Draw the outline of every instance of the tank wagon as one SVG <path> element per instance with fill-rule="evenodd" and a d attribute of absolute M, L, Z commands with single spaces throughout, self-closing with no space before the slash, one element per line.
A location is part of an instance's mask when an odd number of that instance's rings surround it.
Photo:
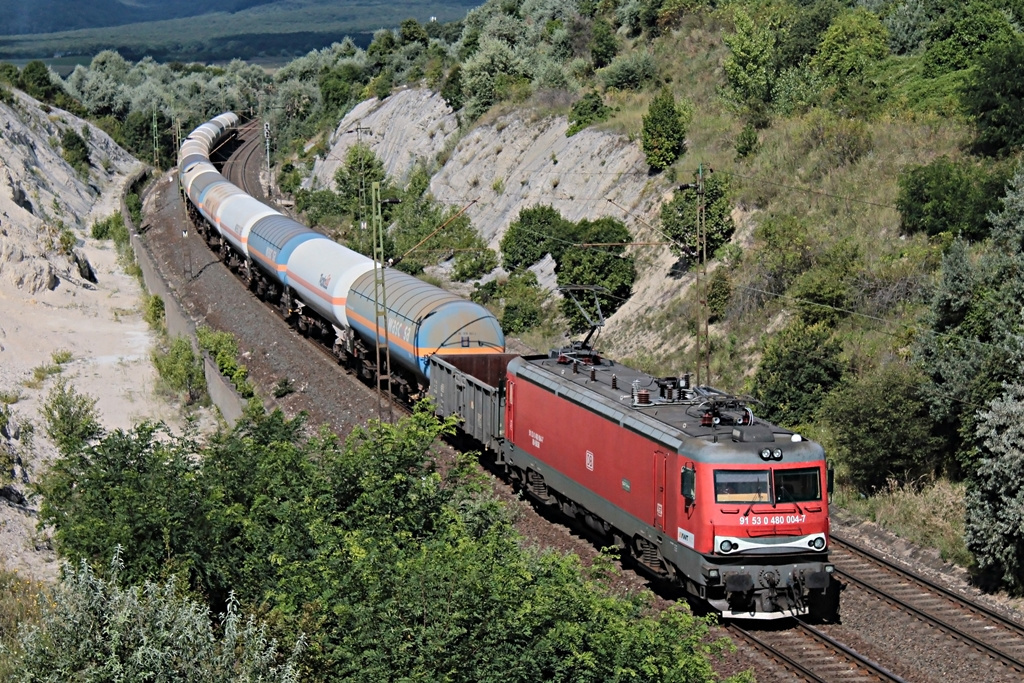
<path fill-rule="evenodd" d="M 490 354 L 504 350 L 504 335 L 495 317 L 487 309 L 393 269 L 377 267 L 374 261 L 335 242 L 257 200 L 227 180 L 210 160 L 211 153 L 233 135 L 240 119 L 235 113 L 227 112 L 196 128 L 182 143 L 179 153 L 179 182 L 185 194 L 190 217 L 208 243 L 257 295 L 277 306 L 284 317 L 295 324 L 301 332 L 328 342 L 338 357 L 370 380 L 377 376 L 376 347 L 387 345 L 392 366 L 388 370 L 396 387 L 407 397 L 416 395 L 429 383 L 429 357 L 440 352 L 452 355 Z M 379 316 L 375 292 L 378 278 L 383 278 L 387 288 L 386 316 Z"/>
<path fill-rule="evenodd" d="M 600 356 L 583 341 L 538 357 L 504 353 L 504 338 L 495 318 L 483 308 L 398 271 L 385 269 L 392 378 L 407 397 L 430 394 L 440 415 L 460 415 L 464 433 L 482 443 L 525 494 L 583 524 L 603 542 L 617 546 L 649 574 L 681 588 L 727 618 L 766 620 L 807 615 L 828 621 L 837 615 L 839 587 L 829 560 L 828 498 L 832 477 L 821 446 L 755 416 L 750 399 L 691 384 L 689 376 L 655 378 Z M 373 381 L 377 370 L 366 353 L 385 341 L 375 322 L 375 263 L 254 200 L 221 176 L 209 160 L 209 151 L 237 125 L 235 114 L 225 114 L 198 128 L 182 146 L 179 173 L 191 214 L 209 242 L 255 291 L 276 305 L 296 327 L 329 343 L 340 359 Z"/>

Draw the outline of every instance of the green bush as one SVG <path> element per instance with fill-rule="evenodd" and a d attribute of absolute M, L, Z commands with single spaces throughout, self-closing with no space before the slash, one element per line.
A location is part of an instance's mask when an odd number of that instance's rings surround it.
<path fill-rule="evenodd" d="M 606 88 L 615 88 L 621 90 L 639 90 L 656 77 L 656 68 L 652 55 L 645 51 L 638 50 L 618 56 L 606 67 L 596 72 Z"/>
<path fill-rule="evenodd" d="M 62 156 L 67 163 L 80 172 L 87 172 L 90 165 L 89 149 L 86 140 L 71 128 L 66 128 L 62 131 L 61 138 Z"/>
<path fill-rule="evenodd" d="M 783 426 L 796 428 L 810 423 L 824 398 L 839 382 L 843 373 L 843 364 L 839 361 L 840 344 L 834 339 L 830 328 L 822 324 L 809 326 L 796 322 L 766 341 L 761 361 L 753 378 L 752 395 L 764 404 L 757 409 L 768 419 Z"/>
<path fill-rule="evenodd" d="M 916 368 L 899 364 L 890 364 L 841 386 L 823 401 L 819 415 L 822 423 L 827 426 L 836 446 L 833 453 L 852 484 L 861 491 L 868 492 L 884 488 L 889 479 L 908 482 L 937 475 L 944 464 L 945 441 L 933 433 L 933 422 L 929 416 L 929 408 L 921 393 L 925 378 Z M 900 429 L 892 429 L 893 416 L 899 416 Z"/>
<path fill-rule="evenodd" d="M 126 204 L 133 223 L 136 227 L 137 230 L 142 222 L 142 201 L 140 196 L 136 192 L 131 192 L 126 197 Z M 125 236 L 127 242 L 127 233 Z M 115 235 L 115 242 L 117 239 Z"/>
<path fill-rule="evenodd" d="M 249 398 L 254 396 L 254 388 L 248 380 L 248 369 L 238 361 L 239 351 L 236 340 L 232 334 L 228 332 L 215 331 L 205 326 L 199 326 L 197 330 L 197 336 L 200 348 L 208 352 L 213 359 L 222 375 L 232 381 L 236 389 L 243 398 Z"/>
<path fill-rule="evenodd" d="M 700 261 L 703 257 L 697 234 L 698 188 L 692 186 L 675 192 L 671 201 L 663 204 L 660 213 L 663 232 L 673 243 L 670 248 L 676 254 Z M 703 182 L 704 190 L 706 245 L 706 252 L 710 256 L 732 236 L 735 226 L 731 213 L 733 208 L 730 196 L 730 184 L 725 174 L 704 174 Z"/>
<path fill-rule="evenodd" d="M 1009 156 L 1024 145 L 1024 107 L 1019 106 L 1024 97 L 1024 83 L 1018 76 L 1024 69 L 1024 37 L 1014 34 L 1005 40 L 989 44 L 985 52 L 977 62 L 973 71 L 974 76 L 966 81 L 961 98 L 966 112 L 973 118 L 976 131 L 974 145 L 978 151 L 991 156 Z"/>
<path fill-rule="evenodd" d="M 172 392 L 182 397 L 186 406 L 203 401 L 207 391 L 203 358 L 193 350 L 192 345 L 186 337 L 176 337 L 166 351 L 153 351 L 153 362 L 164 385 Z"/>
<path fill-rule="evenodd" d="M 85 447 L 91 440 L 98 437 L 102 432 L 96 405 L 97 399 L 84 394 L 80 394 L 63 378 L 59 378 L 47 396 L 41 408 L 46 433 L 53 441 L 62 454 L 70 455 Z"/>
<path fill-rule="evenodd" d="M 944 156 L 926 165 L 908 167 L 900 174 L 897 204 L 901 217 L 901 229 L 908 234 L 923 232 L 931 236 L 945 234 L 962 236 L 969 240 L 978 240 L 986 237 L 992 227 L 988 217 L 999 209 L 1005 186 L 1013 173 L 1008 163 L 976 164 L 969 160 L 953 161 Z"/>
<path fill-rule="evenodd" d="M 591 92 L 586 94 L 572 106 L 569 116 L 569 125 L 565 136 L 570 137 L 593 123 L 606 120 L 612 110 L 605 105 L 599 93 Z"/>
<path fill-rule="evenodd" d="M 636 276 L 635 259 L 625 254 L 626 246 L 585 247 L 566 249 L 558 256 L 556 271 L 559 287 L 575 285 L 593 285 L 605 288 L 608 292 L 596 294 L 601 312 L 605 317 L 612 315 L 630 296 Z M 628 244 L 632 238 L 626 226 L 618 220 L 608 216 L 594 221 L 582 220 L 577 224 L 576 239 L 581 243 L 610 244 Z M 561 308 L 573 331 L 584 331 L 589 329 L 586 317 L 570 296 L 562 300 Z M 578 291 L 576 298 L 595 324 L 599 321 L 593 296 Z"/>
<path fill-rule="evenodd" d="M 572 222 L 563 218 L 557 210 L 549 206 L 538 205 L 522 209 L 516 220 L 511 223 L 502 238 L 500 245 L 503 267 L 510 272 L 531 266 L 538 262 L 549 252 L 556 257 L 564 248 L 566 242 L 570 242 L 574 229 Z"/>
<path fill-rule="evenodd" d="M 165 304 L 163 299 L 158 295 L 153 295 L 145 294 L 143 297 L 143 318 L 153 330 L 162 330 L 165 326 Z"/>
<path fill-rule="evenodd" d="M 737 137 L 736 148 L 737 158 L 740 159 L 746 158 L 754 154 L 758 150 L 759 144 L 759 140 L 756 127 L 751 123 L 746 124 Z"/>
<path fill-rule="evenodd" d="M 716 322 L 724 317 L 732 297 L 732 281 L 726 268 L 720 267 L 715 269 L 707 285 L 707 292 L 706 297 L 709 316 L 709 322 Z"/>
<path fill-rule="evenodd" d="M 81 680 L 244 681 L 254 680 L 292 683 L 297 680 L 296 653 L 280 664 L 276 642 L 269 637 L 265 626 L 240 615 L 237 602 L 231 602 L 219 620 L 211 620 L 208 608 L 185 595 L 174 579 L 159 584 L 148 581 L 142 585 L 122 588 L 97 576 L 85 563 L 65 570 L 56 586 L 40 597 L 37 627 L 20 630 L 10 666 L 17 673 L 9 680 L 18 682 L 67 680 L 73 678 Z"/>
<path fill-rule="evenodd" d="M 1021 446 L 1024 441 L 1024 387 L 1015 382 L 1004 386 L 1002 394 L 988 404 L 987 410 L 980 412 L 977 436 L 980 448 L 980 458 L 974 475 L 969 478 L 965 503 L 967 511 L 965 536 L 968 548 L 973 554 L 985 583 L 991 586 L 1000 585 L 1018 595 L 1024 593 L 1024 469 Z"/>

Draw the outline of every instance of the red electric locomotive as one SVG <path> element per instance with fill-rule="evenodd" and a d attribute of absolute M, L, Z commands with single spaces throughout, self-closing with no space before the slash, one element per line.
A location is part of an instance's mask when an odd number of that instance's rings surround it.
<path fill-rule="evenodd" d="M 655 378 L 601 357 L 581 344 L 543 357 L 495 356 L 487 362 L 435 357 L 430 390 L 444 413 L 457 412 L 466 418 L 465 430 L 491 447 L 529 495 L 579 520 L 628 553 L 652 574 L 678 585 L 727 617 L 765 620 L 804 615 L 830 620 L 838 609 L 838 586 L 828 559 L 828 496 L 831 480 L 820 445 L 756 417 L 746 400 L 703 386 L 690 386 L 688 378 Z"/>

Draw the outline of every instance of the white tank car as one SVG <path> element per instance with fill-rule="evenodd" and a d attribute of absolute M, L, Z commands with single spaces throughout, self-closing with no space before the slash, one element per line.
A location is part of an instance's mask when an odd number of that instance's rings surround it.
<path fill-rule="evenodd" d="M 315 240 L 299 244 L 288 259 L 288 283 L 305 303 L 331 322 L 342 327 L 351 327 L 347 314 L 347 296 L 352 283 L 360 276 L 374 268 L 374 261 L 335 242 L 326 240 Z"/>

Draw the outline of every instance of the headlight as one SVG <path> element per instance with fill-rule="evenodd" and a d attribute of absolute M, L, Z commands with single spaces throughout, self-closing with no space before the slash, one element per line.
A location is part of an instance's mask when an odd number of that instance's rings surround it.
<path fill-rule="evenodd" d="M 718 569 L 709 569 L 707 576 L 709 581 L 717 582 L 720 577 Z"/>
<path fill-rule="evenodd" d="M 721 551 L 728 553 L 733 549 L 734 545 L 731 541 L 727 540 L 723 540 L 720 545 Z"/>
<path fill-rule="evenodd" d="M 781 449 L 777 448 L 772 452 L 772 458 L 775 460 L 781 460 L 783 456 L 783 453 Z"/>
<path fill-rule="evenodd" d="M 764 460 L 769 460 L 772 455 L 771 450 L 767 448 L 760 450 L 760 457 Z"/>
<path fill-rule="evenodd" d="M 816 537 L 812 542 L 813 548 L 820 550 L 825 547 L 825 540 L 821 537 Z"/>
<path fill-rule="evenodd" d="M 834 573 L 835 569 L 834 565 L 830 564 L 826 564 L 824 568 L 826 573 L 830 574 Z"/>

